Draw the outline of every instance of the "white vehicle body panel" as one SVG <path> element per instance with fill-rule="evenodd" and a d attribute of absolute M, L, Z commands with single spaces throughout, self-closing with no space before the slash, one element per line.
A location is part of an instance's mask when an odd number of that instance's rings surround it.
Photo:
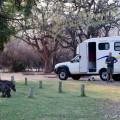
<path fill-rule="evenodd" d="M 80 57 L 81 55 L 80 62 L 80 73 L 87 73 L 88 71 L 88 61 L 87 48 L 87 43 L 83 42 L 84 43 L 80 44 Z"/>
<path fill-rule="evenodd" d="M 113 55 L 116 59 L 117 57 L 118 62 L 114 64 L 114 74 L 116 74 L 120 73 L 120 36 L 115 36 L 111 37 L 107 37 L 97 38 L 92 38 L 84 41 L 77 46 L 77 49 L 76 54 L 80 56 L 81 57 L 79 61 L 77 62 L 69 62 L 66 64 L 68 67 L 71 74 L 99 74 L 99 71 L 104 68 L 107 68 L 107 64 L 106 66 L 105 61 L 108 56 L 109 52 L 112 52 L 112 57 Z M 94 64 L 95 62 L 95 70 L 94 68 L 92 72 L 92 69 L 90 69 L 89 64 L 89 58 L 88 60 L 89 54 L 89 47 L 88 49 L 89 44 L 91 44 L 94 43 L 95 47 L 95 52 L 96 50 L 95 54 L 96 56 Z M 100 45 L 105 44 L 110 46 L 107 46 L 105 47 L 110 49 L 101 50 Z M 55 66 L 55 68 L 59 66 L 60 65 L 62 64 L 59 64 Z M 66 63 L 61 63 L 64 64 Z"/>

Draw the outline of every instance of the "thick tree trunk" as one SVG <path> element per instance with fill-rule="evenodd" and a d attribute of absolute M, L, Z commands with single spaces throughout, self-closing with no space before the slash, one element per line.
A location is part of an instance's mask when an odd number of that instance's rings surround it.
<path fill-rule="evenodd" d="M 45 68 L 44 73 L 51 73 L 52 71 L 52 63 L 51 58 L 48 58 L 44 60 L 45 64 Z"/>

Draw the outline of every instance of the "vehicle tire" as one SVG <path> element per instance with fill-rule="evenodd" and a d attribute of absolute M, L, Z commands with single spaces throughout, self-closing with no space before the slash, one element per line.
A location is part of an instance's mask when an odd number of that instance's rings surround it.
<path fill-rule="evenodd" d="M 67 80 L 68 76 L 68 74 L 66 70 L 65 69 L 61 69 L 58 73 L 59 79 L 62 80 Z"/>
<path fill-rule="evenodd" d="M 107 77 L 108 75 L 106 70 L 104 69 L 100 71 L 100 76 L 101 80 L 106 81 L 107 81 Z"/>
<path fill-rule="evenodd" d="M 120 75 L 116 74 L 118 75 L 113 75 L 113 80 L 118 81 L 120 81 Z"/>
<path fill-rule="evenodd" d="M 79 75 L 72 75 L 72 79 L 75 80 L 79 80 L 81 76 Z"/>

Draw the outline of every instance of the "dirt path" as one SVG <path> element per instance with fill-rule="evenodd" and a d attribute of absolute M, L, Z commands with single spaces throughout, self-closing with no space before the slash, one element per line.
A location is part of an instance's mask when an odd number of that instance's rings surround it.
<path fill-rule="evenodd" d="M 3 80 L 11 80 L 11 76 L 14 76 L 15 80 L 25 80 L 25 76 L 26 77 L 30 80 L 59 80 L 58 76 L 55 74 L 44 74 L 40 72 L 41 73 L 35 72 L 37 73 L 28 72 L 30 73 L 25 72 L 27 73 L 0 73 L 0 78 Z M 100 80 L 99 76 L 94 76 L 94 77 L 96 81 L 96 82 L 100 82 L 102 84 L 103 83 L 104 85 L 104 81 Z M 82 77 L 81 76 L 80 81 L 87 81 L 88 79 L 88 77 Z M 74 80 L 72 78 L 68 78 L 68 80 Z"/>
<path fill-rule="evenodd" d="M 58 80 L 60 79 L 56 76 L 58 75 L 52 74 L 46 74 L 46 75 L 42 73 L 37 73 L 39 72 L 35 73 L 29 73 L 31 72 L 27 73 L 28 72 L 24 73 L 0 73 L 0 76 L 2 80 L 11 80 L 11 76 L 14 76 L 15 80 L 25 80 L 25 76 L 26 77 L 30 80 Z M 87 77 L 83 77 L 81 78 L 80 79 L 80 80 L 87 81 Z M 94 76 L 96 80 L 101 81 L 99 78 L 99 76 Z M 72 78 L 67 79 L 70 80 L 72 80 Z"/>
<path fill-rule="evenodd" d="M 37 74 L 33 74 L 33 72 L 30 76 L 30 74 L 16 73 L 0 73 L 0 76 L 2 80 L 11 80 L 11 76 L 14 76 L 15 80 L 25 80 L 25 76 L 26 77 L 30 80 L 52 80 L 50 79 L 54 80 L 57 79 L 57 76 L 53 74 L 49 75 Z"/>

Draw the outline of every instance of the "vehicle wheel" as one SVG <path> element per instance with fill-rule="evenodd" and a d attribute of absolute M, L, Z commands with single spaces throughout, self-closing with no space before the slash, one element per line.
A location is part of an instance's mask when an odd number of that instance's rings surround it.
<path fill-rule="evenodd" d="M 120 75 L 113 75 L 113 80 L 118 81 L 120 81 Z"/>
<path fill-rule="evenodd" d="M 75 80 L 79 80 L 81 76 L 79 75 L 72 75 L 72 79 Z"/>
<path fill-rule="evenodd" d="M 107 81 L 107 77 L 108 75 L 106 70 L 105 69 L 100 72 L 100 77 L 103 81 Z"/>
<path fill-rule="evenodd" d="M 60 80 L 67 80 L 68 76 L 68 74 L 66 70 L 62 69 L 61 69 L 58 74 Z"/>

